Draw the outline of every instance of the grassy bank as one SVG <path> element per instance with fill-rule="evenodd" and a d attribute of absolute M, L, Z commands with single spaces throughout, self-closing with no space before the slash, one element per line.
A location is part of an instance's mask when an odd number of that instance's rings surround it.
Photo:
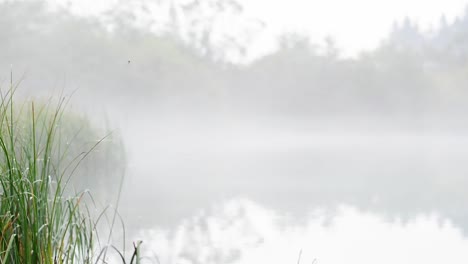
<path fill-rule="evenodd" d="M 0 258 L 1 263 L 99 263 L 104 260 L 105 252 L 110 247 L 101 245 L 96 227 L 97 223 L 91 216 L 88 206 L 91 197 L 88 192 L 70 193 L 70 180 L 80 165 L 100 142 L 98 141 L 86 151 L 70 158 L 71 153 L 70 144 L 61 144 L 61 128 L 65 120 L 63 118 L 66 101 L 62 98 L 56 101 L 51 100 L 46 104 L 37 105 L 33 102 L 16 105 L 14 98 L 15 86 L 12 82 L 9 90 L 1 92 L 0 105 Z M 130 262 L 138 262 L 137 256 Z M 121 260 L 125 262 L 123 255 Z"/>

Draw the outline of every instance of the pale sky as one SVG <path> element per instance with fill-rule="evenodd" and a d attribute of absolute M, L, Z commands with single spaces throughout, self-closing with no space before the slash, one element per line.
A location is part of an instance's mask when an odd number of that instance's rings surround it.
<path fill-rule="evenodd" d="M 278 34 L 282 31 L 297 31 L 309 35 L 314 42 L 321 42 L 328 35 L 332 35 L 345 54 L 353 54 L 359 51 L 374 48 L 383 38 L 387 36 L 395 20 L 401 21 L 407 16 L 414 20 L 426 31 L 437 27 L 442 14 L 445 14 L 450 23 L 455 17 L 463 14 L 468 1 L 464 0 L 394 0 L 390 1 L 368 0 L 328 0 L 324 1 L 304 0 L 239 0 L 245 7 L 245 11 L 249 16 L 262 18 L 269 27 L 268 35 Z M 266 43 L 259 44 L 259 48 L 269 43 L 269 36 L 264 36 L 262 40 Z"/>
<path fill-rule="evenodd" d="M 333 36 L 344 55 L 355 55 L 360 51 L 374 48 L 389 32 L 394 21 L 401 21 L 407 16 L 414 20 L 426 31 L 437 27 L 443 13 L 449 22 L 464 12 L 468 0 L 353 0 L 326 0 L 322 1 L 306 0 L 236 0 L 244 6 L 244 15 L 249 18 L 262 20 L 267 26 L 261 34 L 256 35 L 256 41 L 251 48 L 252 52 L 257 56 L 271 51 L 274 47 L 274 41 L 282 32 L 291 31 L 308 35 L 314 43 L 322 44 L 325 36 Z M 119 0 L 82 0 L 78 1 L 68 0 L 54 0 L 59 3 L 71 2 L 78 13 L 90 13 L 97 14 L 106 9 L 109 3 L 115 3 Z M 222 26 L 227 30 L 236 31 L 234 23 L 225 22 L 227 26 Z M 129 0 L 123 2 L 127 4 L 133 1 L 140 2 L 144 0 Z M 177 2 L 190 2 L 190 0 L 171 0 Z M 147 0 L 153 2 L 157 0 Z"/>

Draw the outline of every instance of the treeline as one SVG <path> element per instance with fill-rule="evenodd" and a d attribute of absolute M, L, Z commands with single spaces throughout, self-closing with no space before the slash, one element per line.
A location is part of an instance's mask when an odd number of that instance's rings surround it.
<path fill-rule="evenodd" d="M 41 92 L 44 87 L 72 90 L 79 89 L 76 97 L 93 104 L 117 108 L 124 111 L 142 107 L 151 114 L 164 114 L 183 111 L 198 114 L 213 113 L 256 116 L 289 116 L 309 118 L 320 116 L 372 116 L 384 118 L 446 119 L 452 117 L 457 120 L 468 112 L 466 101 L 468 97 L 468 11 L 451 24 L 442 16 L 439 28 L 430 32 L 423 32 L 409 19 L 395 25 L 394 29 L 378 48 L 361 54 L 353 59 L 342 58 L 331 40 L 325 52 L 320 51 L 305 37 L 292 34 L 279 39 L 279 50 L 247 65 L 236 65 L 224 59 L 222 46 L 209 44 L 209 26 L 193 34 L 192 42 L 174 26 L 158 34 L 137 25 L 137 15 L 128 10 L 107 15 L 106 19 L 73 16 L 66 9 L 52 10 L 41 1 L 2 1 L 0 5 L 0 73 L 3 81 L 8 79 L 11 63 L 16 74 L 25 73 L 24 85 L 28 92 Z M 133 104 L 134 100 L 144 100 L 145 104 Z M 241 14 L 243 8 L 236 7 Z M 238 50 L 244 49 L 239 43 Z"/>

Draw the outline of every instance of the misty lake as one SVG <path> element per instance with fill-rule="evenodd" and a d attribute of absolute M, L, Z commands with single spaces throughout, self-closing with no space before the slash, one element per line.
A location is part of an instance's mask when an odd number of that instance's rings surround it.
<path fill-rule="evenodd" d="M 467 0 L 425 1 L 343 1 L 177 0 L 94 1 L 86 0 L 0 0 L 0 93 L 2 124 L 0 133 L 3 152 L 0 177 L 0 213 L 3 227 L 0 257 L 3 263 L 32 263 L 44 256 L 52 261 L 70 257 L 70 262 L 132 263 L 132 243 L 142 239 L 142 262 L 164 264 L 334 264 L 351 263 L 374 264 L 411 264 L 468 263 L 468 11 Z M 113 247 L 114 254 L 127 253 L 121 259 L 107 261 L 107 252 Z M 52 237 L 70 238 L 67 244 Z"/>
<path fill-rule="evenodd" d="M 125 213 L 132 216 L 130 223 L 136 237 L 146 241 L 144 248 L 163 263 L 296 263 L 300 253 L 301 263 L 310 263 L 315 259 L 319 263 L 465 263 L 468 259 L 465 253 L 468 248 L 468 211 L 465 206 L 468 165 L 468 138 L 460 134 L 441 132 L 370 130 L 350 130 L 305 128 L 244 126 L 220 126 L 207 130 L 166 124 L 143 131 L 131 131 L 137 134 L 129 143 L 131 177 L 127 177 L 123 200 L 132 200 L 132 205 L 125 204 Z"/>

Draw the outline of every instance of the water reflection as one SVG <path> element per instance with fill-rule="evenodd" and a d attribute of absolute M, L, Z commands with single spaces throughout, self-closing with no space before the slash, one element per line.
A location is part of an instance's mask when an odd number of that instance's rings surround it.
<path fill-rule="evenodd" d="M 317 127 L 242 125 L 224 124 L 209 128 L 206 124 L 184 124 L 180 127 L 163 123 L 143 131 L 127 131 L 130 150 L 130 171 L 134 174 L 126 180 L 126 191 L 122 199 L 130 228 L 135 239 L 143 239 L 145 254 L 154 262 L 158 259 L 160 263 L 197 264 L 224 263 L 246 264 L 257 263 L 295 263 L 302 249 L 301 263 L 311 263 L 315 259 L 320 263 L 465 263 L 468 259 L 465 253 L 468 248 L 468 212 L 464 202 L 468 197 L 465 188 L 468 184 L 468 136 L 451 132 L 401 130 L 384 128 L 380 129 L 317 129 Z"/>
<path fill-rule="evenodd" d="M 267 128 L 237 129 L 232 126 L 228 128 L 220 127 L 209 130 L 184 129 L 168 130 L 174 126 L 163 125 L 159 127 L 137 132 L 132 131 L 128 144 L 137 150 L 131 156 L 131 168 L 133 175 L 127 179 L 123 201 L 131 201 L 124 210 L 133 217 L 142 216 L 138 226 L 148 228 L 158 225 L 172 226 L 181 219 L 189 217 L 201 208 L 206 208 L 216 201 L 222 201 L 241 196 L 283 212 L 294 214 L 294 218 L 298 221 L 311 209 L 319 207 L 332 210 L 341 204 L 349 204 L 361 210 L 375 213 L 391 220 L 397 218 L 409 221 L 421 214 L 436 213 L 451 220 L 464 231 L 468 231 L 468 210 L 464 207 L 467 196 L 465 189 L 468 183 L 468 140 L 465 136 L 447 133 L 423 133 L 419 131 L 332 131 L 320 132 L 303 129 Z M 148 211 L 147 201 L 153 201 Z M 139 139 L 146 139 L 143 145 Z"/>
<path fill-rule="evenodd" d="M 406 222 L 397 217 L 392 222 L 373 213 L 363 212 L 351 206 L 341 206 L 333 213 L 318 209 L 309 211 L 304 222 L 298 223 L 291 216 L 265 207 L 246 199 L 234 199 L 212 207 L 182 221 L 173 229 L 154 228 L 143 230 L 134 238 L 144 240 L 143 251 L 147 261 L 154 263 L 207 264 L 232 263 L 239 264 L 264 263 L 297 263 L 301 249 L 301 263 L 312 263 L 315 258 L 318 263 L 328 264 L 349 263 L 361 263 L 365 264 L 378 263 L 400 263 L 404 264 L 425 263 L 466 263 L 468 259 L 466 252 L 468 248 L 468 241 L 456 227 L 448 219 L 436 214 L 419 215 Z"/>

